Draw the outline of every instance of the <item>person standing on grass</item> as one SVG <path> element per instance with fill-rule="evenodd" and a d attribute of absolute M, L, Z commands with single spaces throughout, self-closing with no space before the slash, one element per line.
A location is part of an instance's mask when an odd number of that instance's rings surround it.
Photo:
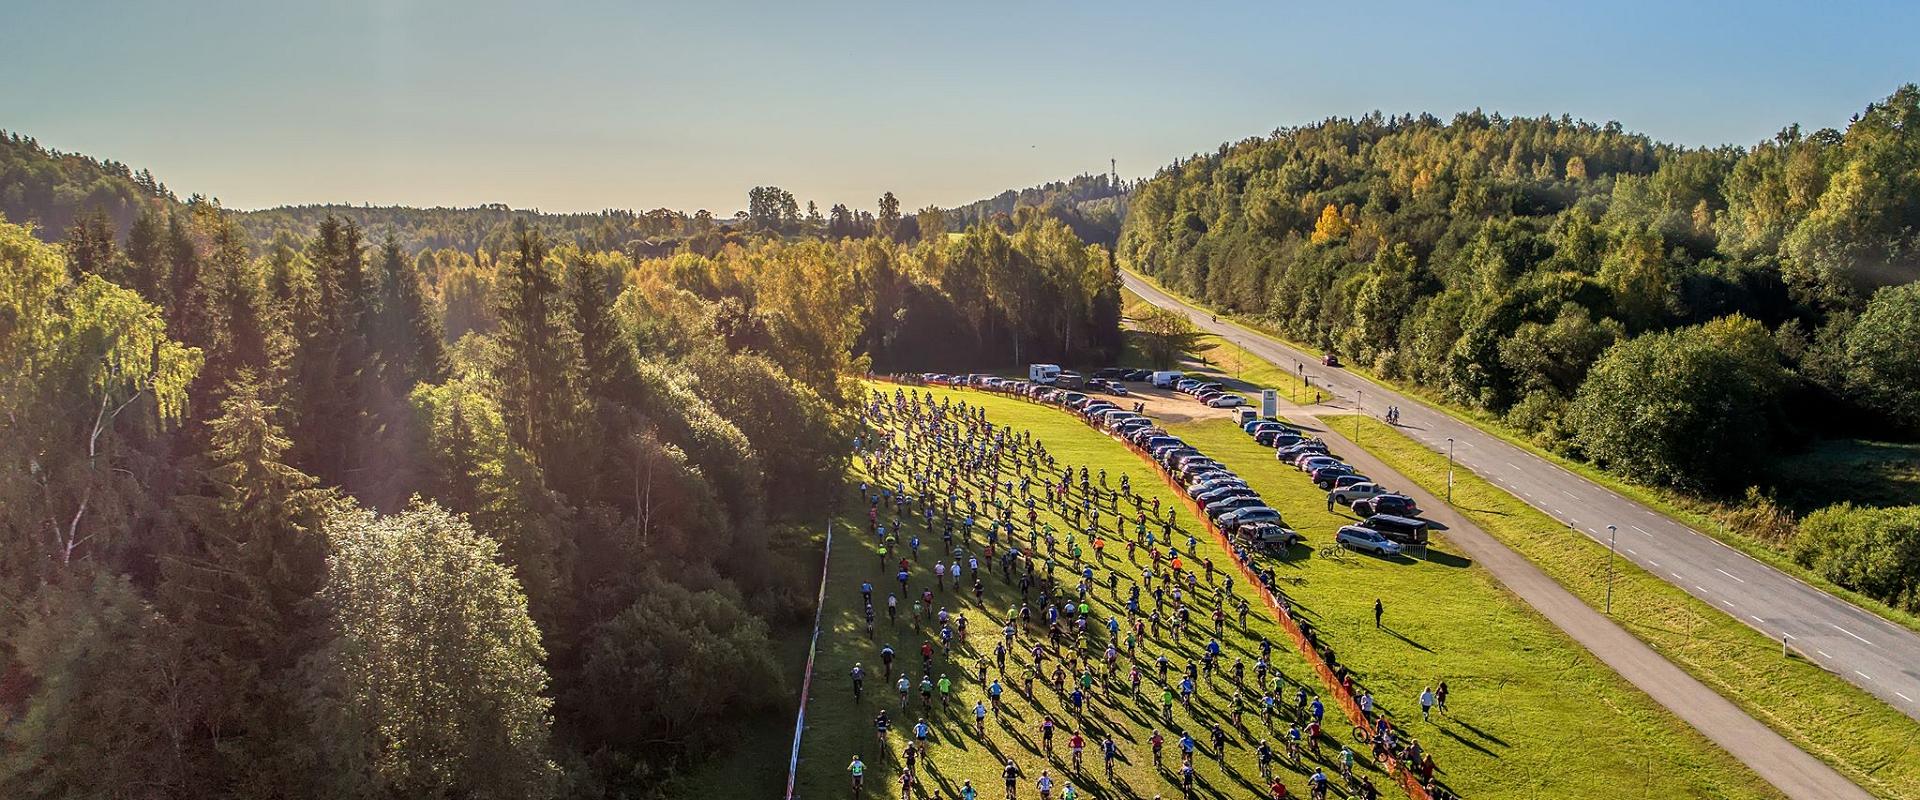
<path fill-rule="evenodd" d="M 1425 687 L 1419 697 L 1419 701 L 1422 711 L 1423 720 L 1430 721 L 1430 711 L 1437 701 L 1434 691 L 1431 687 Z"/>
<path fill-rule="evenodd" d="M 1381 628 L 1384 611 L 1384 607 L 1382 601 L 1376 598 L 1373 608 L 1373 612 L 1375 620 L 1375 624 L 1377 629 Z"/>
<path fill-rule="evenodd" d="M 1439 683 L 1435 693 L 1436 699 L 1436 706 L 1439 711 L 1450 716 L 1447 704 L 1447 699 L 1449 692 L 1449 688 L 1446 681 L 1442 679 Z"/>
<path fill-rule="evenodd" d="M 1335 501 L 1333 493 L 1329 492 L 1326 499 L 1326 509 L 1328 513 L 1332 513 L 1334 511 Z"/>

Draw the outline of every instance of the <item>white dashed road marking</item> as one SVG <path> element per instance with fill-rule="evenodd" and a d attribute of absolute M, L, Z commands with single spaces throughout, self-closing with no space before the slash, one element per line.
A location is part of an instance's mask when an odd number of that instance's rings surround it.
<path fill-rule="evenodd" d="M 1717 572 L 1718 572 L 1741 583 L 1747 583 L 1744 579 L 1738 577 L 1722 569 L 1715 568 Z"/>
<path fill-rule="evenodd" d="M 1832 627 L 1861 642 L 1872 646 L 1872 642 L 1836 624 L 1827 623 Z"/>

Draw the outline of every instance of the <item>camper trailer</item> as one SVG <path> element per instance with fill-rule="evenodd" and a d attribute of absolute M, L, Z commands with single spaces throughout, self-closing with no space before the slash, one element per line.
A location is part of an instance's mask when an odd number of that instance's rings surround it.
<path fill-rule="evenodd" d="M 1051 385 L 1055 383 L 1062 371 L 1061 366 L 1054 364 L 1029 364 L 1029 380 L 1035 384 Z"/>

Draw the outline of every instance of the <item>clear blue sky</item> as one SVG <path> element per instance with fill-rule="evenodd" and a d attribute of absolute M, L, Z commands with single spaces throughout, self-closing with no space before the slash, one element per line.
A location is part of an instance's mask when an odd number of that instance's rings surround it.
<path fill-rule="evenodd" d="M 671 207 L 731 213 L 755 184 L 778 184 L 801 198 L 871 207 L 877 194 L 893 189 L 907 208 L 954 204 L 1082 172 L 1104 171 L 1111 156 L 1125 176 L 1145 175 L 1176 157 L 1331 115 L 1483 109 L 1511 114 L 1569 113 L 1685 144 L 1754 143 L 1789 123 L 1835 128 L 1903 83 L 1920 80 L 1920 3 L 1471 3 L 1378 1 L 1365 3 L 899 2 L 666 3 L 622 2 L 96 2 L 10 3 L 0 35 L 10 77 L 0 84 L 0 127 L 34 135 L 47 145 L 149 167 L 179 192 L 206 192 L 239 209 L 308 201 L 464 205 L 493 202 L 552 210 Z"/>

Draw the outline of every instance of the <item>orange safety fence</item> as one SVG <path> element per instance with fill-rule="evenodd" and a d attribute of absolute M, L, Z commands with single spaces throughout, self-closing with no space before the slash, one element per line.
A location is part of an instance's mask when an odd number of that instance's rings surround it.
<path fill-rule="evenodd" d="M 1287 604 L 1277 601 L 1272 592 L 1252 569 L 1236 557 L 1232 562 L 1288 634 L 1294 645 L 1318 676 L 1326 691 L 1346 715 L 1351 725 L 1373 731 L 1372 725 L 1360 708 L 1358 702 L 1340 681 L 1319 651 L 1311 645 Z M 1232 542 L 1157 462 L 1153 461 L 1151 454 L 1129 441 L 1113 437 L 1149 464 L 1199 522 L 1230 555 L 1235 552 Z M 1431 796 L 1422 785 L 1413 765 L 1402 764 L 1396 756 L 1388 753 L 1380 756 L 1380 764 L 1412 800 L 1431 800 Z M 987 393 L 1021 399 L 1037 404 L 1060 408 L 1055 404 L 1040 401 L 1021 393 L 981 390 Z M 939 383 L 946 388 L 976 390 L 966 385 Z M 910 387 L 928 385 L 874 378 Z M 1083 417 L 1082 421 L 1100 431 L 1092 420 Z"/>

